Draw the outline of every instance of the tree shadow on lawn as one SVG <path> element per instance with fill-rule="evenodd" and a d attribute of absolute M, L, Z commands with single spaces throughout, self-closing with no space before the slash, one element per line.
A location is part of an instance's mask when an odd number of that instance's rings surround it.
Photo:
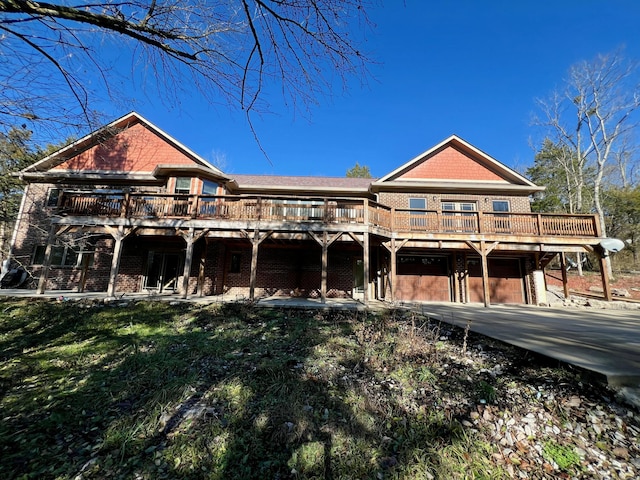
<path fill-rule="evenodd" d="M 277 478 L 410 478 L 436 471 L 447 471 L 446 458 L 459 456 L 463 470 L 450 475 L 465 475 L 470 467 L 495 478 L 500 472 L 479 459 L 486 451 L 470 451 L 471 440 L 460 420 L 470 409 L 469 385 L 461 382 L 457 391 L 447 393 L 460 401 L 458 407 L 440 405 L 433 371 L 436 344 L 409 331 L 393 331 L 387 318 L 354 312 L 264 310 L 243 304 L 204 307 L 141 302 L 115 308 L 41 302 L 21 307 L 3 301 L 0 352 L 2 360 L 0 410 L 3 420 L 0 429 L 0 474 L 5 478 L 202 478 L 220 479 Z M 23 316 L 9 317 L 20 308 Z"/>

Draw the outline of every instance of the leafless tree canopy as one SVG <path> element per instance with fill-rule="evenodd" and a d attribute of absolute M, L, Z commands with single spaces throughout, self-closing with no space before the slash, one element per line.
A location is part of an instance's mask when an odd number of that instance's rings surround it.
<path fill-rule="evenodd" d="M 72 0 L 49 2 L 29 0 L 0 0 L 0 126 L 34 120 L 67 123 L 73 118 L 83 125 L 91 119 L 92 101 L 96 96 L 115 95 L 118 88 L 113 82 L 114 65 L 126 57 L 136 78 L 153 79 L 158 87 L 157 92 L 170 102 L 178 90 L 200 90 L 213 102 L 231 104 L 246 111 L 253 111 L 266 107 L 260 102 L 263 85 L 274 82 L 281 89 L 285 99 L 296 107 L 308 106 L 337 81 L 343 86 L 346 79 L 354 75 L 362 79 L 366 74 L 367 58 L 358 47 L 361 33 L 368 27 L 366 12 L 369 0 L 112 0 L 101 3 L 82 3 Z"/>

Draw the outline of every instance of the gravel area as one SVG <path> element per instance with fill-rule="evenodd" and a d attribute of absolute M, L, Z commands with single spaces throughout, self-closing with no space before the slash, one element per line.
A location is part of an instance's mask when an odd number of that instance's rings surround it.
<path fill-rule="evenodd" d="M 488 443 L 499 446 L 499 452 L 493 454 L 495 462 L 504 466 L 512 478 L 640 479 L 640 411 L 616 391 L 600 384 L 590 382 L 579 369 L 568 366 L 558 368 L 557 362 L 478 335 L 469 334 L 469 350 L 448 349 L 448 359 L 441 364 L 442 378 L 464 378 L 463 371 L 469 372 L 467 379 L 471 384 L 494 385 L 478 392 L 474 402 L 462 406 L 459 399 L 449 394 L 457 389 L 446 383 L 442 387 L 447 392 L 442 399 L 454 411 L 458 410 L 462 417 L 462 424 L 485 438 Z M 460 334 L 458 329 L 453 329 L 440 338 L 447 339 Z"/>

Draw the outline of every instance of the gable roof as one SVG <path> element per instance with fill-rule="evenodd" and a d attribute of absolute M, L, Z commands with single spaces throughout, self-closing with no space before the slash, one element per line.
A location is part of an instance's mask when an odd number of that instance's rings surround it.
<path fill-rule="evenodd" d="M 224 173 L 210 164 L 200 156 L 135 112 L 131 112 L 51 154 L 21 171 L 20 176 L 28 178 L 70 177 L 98 178 L 106 173 L 111 179 L 119 177 L 147 179 L 182 171 L 196 172 L 201 175 L 223 180 L 229 179 Z M 150 147 L 153 155 L 140 150 L 144 147 L 131 141 L 132 146 L 127 144 L 128 136 L 149 135 L 146 140 L 152 140 L 156 147 L 168 146 L 166 149 Z M 123 145 L 113 143 L 121 136 Z M 120 147 L 122 152 L 113 151 Z M 136 154 L 137 158 L 128 158 Z"/>
<path fill-rule="evenodd" d="M 473 191 L 484 191 L 488 190 L 531 193 L 545 189 L 534 184 L 523 176 L 457 136 L 453 135 L 399 167 L 372 184 L 372 190 L 392 190 L 410 187 L 419 189 Z"/>

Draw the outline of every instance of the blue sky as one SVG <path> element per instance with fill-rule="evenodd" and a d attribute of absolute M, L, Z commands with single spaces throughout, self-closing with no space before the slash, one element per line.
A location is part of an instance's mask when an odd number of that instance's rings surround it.
<path fill-rule="evenodd" d="M 373 176 L 380 177 L 451 135 L 456 134 L 500 161 L 521 171 L 532 163 L 534 153 L 529 145 L 530 139 L 539 140 L 541 133 L 531 126 L 531 117 L 536 110 L 535 99 L 544 97 L 561 84 L 571 64 L 625 46 L 625 57 L 640 60 L 640 2 L 636 0 L 520 0 L 502 1 L 389 0 L 368 13 L 375 28 L 367 36 L 365 49 L 375 61 L 366 85 L 354 78 L 347 93 L 339 92 L 314 107 L 306 117 L 282 105 L 276 96 L 271 98 L 273 113 L 255 118 L 255 126 L 271 163 L 261 153 L 242 114 L 219 105 L 211 106 L 195 95 L 179 99 L 177 107 L 170 107 L 139 93 L 134 109 L 206 159 L 217 161 L 227 173 L 239 173 L 342 176 L 356 162 L 369 166 Z M 113 106 L 112 119 L 127 112 Z"/>

